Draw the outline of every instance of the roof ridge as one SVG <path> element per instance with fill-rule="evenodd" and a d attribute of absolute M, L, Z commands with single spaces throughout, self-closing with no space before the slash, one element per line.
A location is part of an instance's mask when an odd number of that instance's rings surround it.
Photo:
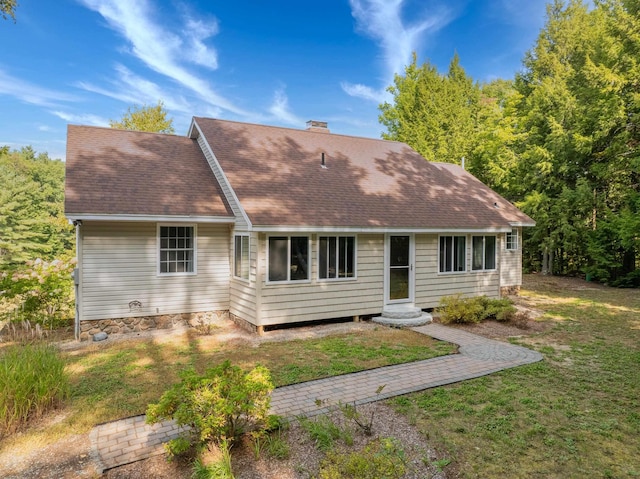
<path fill-rule="evenodd" d="M 160 135 L 171 137 L 186 138 L 190 138 L 186 135 L 182 135 L 174 133 L 151 132 L 136 130 L 114 128 L 106 126 L 92 125 L 86 125 L 80 124 L 68 123 L 67 126 L 68 127 L 86 128 L 104 130 L 117 131 L 133 133 L 139 134 Z"/>
<path fill-rule="evenodd" d="M 318 134 L 322 135 L 325 137 L 337 137 L 356 138 L 362 140 L 379 141 L 402 144 L 411 147 L 405 142 L 394 140 L 389 140 L 382 138 L 375 138 L 363 136 L 352 135 L 341 133 L 336 133 L 332 131 L 328 134 L 326 132 L 303 129 L 291 127 L 272 125 L 234 120 L 206 117 L 202 117 L 194 116 L 193 119 L 198 120 L 217 121 L 222 122 L 232 123 L 240 125 L 247 125 L 267 128 L 270 129 L 276 129 L 292 131 L 301 133 Z"/>

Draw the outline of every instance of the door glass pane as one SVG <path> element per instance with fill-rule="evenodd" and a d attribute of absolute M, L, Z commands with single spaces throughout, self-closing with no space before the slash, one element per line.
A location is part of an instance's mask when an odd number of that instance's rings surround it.
<path fill-rule="evenodd" d="M 390 286 L 389 290 L 390 300 L 405 299 L 409 297 L 409 267 L 401 267 L 399 268 L 394 268 L 390 269 Z"/>
<path fill-rule="evenodd" d="M 409 236 L 390 236 L 390 266 L 409 266 L 409 248 L 410 240 Z"/>

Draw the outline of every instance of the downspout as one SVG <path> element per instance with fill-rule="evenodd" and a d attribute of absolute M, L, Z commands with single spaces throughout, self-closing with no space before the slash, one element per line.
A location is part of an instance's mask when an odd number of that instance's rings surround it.
<path fill-rule="evenodd" d="M 74 268 L 72 275 L 74 282 L 75 315 L 74 328 L 74 335 L 76 340 L 80 341 L 80 307 L 81 303 L 80 284 L 82 252 L 81 235 L 82 220 L 77 220 L 73 222 L 75 227 L 76 239 L 76 268 Z"/>

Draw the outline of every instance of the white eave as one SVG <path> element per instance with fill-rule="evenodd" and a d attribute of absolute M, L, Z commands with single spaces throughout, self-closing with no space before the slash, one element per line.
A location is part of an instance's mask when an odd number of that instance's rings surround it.
<path fill-rule="evenodd" d="M 223 223 L 232 224 L 236 221 L 234 217 L 226 216 L 200 216 L 178 215 L 132 215 L 122 214 L 118 215 L 112 214 L 79 214 L 65 214 L 70 221 L 102 221 L 125 222 L 131 221 L 134 222 L 162 222 L 185 223 Z"/>

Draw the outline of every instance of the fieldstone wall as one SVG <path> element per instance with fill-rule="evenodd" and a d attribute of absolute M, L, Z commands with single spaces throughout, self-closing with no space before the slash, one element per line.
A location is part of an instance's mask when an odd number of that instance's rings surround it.
<path fill-rule="evenodd" d="M 257 326 L 244 319 L 237 316 L 235 314 L 229 313 L 229 319 L 237 325 L 248 332 L 253 333 L 257 333 L 258 331 Z"/>
<path fill-rule="evenodd" d="M 80 322 L 80 340 L 88 340 L 92 338 L 94 334 L 101 332 L 109 334 L 122 334 L 140 332 L 155 329 L 169 329 L 179 324 L 183 324 L 193 327 L 203 324 L 213 324 L 229 318 L 229 311 L 210 311 L 208 312 L 185 313 L 137 317 L 122 318 L 99 320 L 89 320 Z"/>
<path fill-rule="evenodd" d="M 501 297 L 510 296 L 515 296 L 519 295 L 519 294 L 521 287 L 520 285 L 514 285 L 512 286 L 505 286 L 500 288 L 500 295 Z"/>

